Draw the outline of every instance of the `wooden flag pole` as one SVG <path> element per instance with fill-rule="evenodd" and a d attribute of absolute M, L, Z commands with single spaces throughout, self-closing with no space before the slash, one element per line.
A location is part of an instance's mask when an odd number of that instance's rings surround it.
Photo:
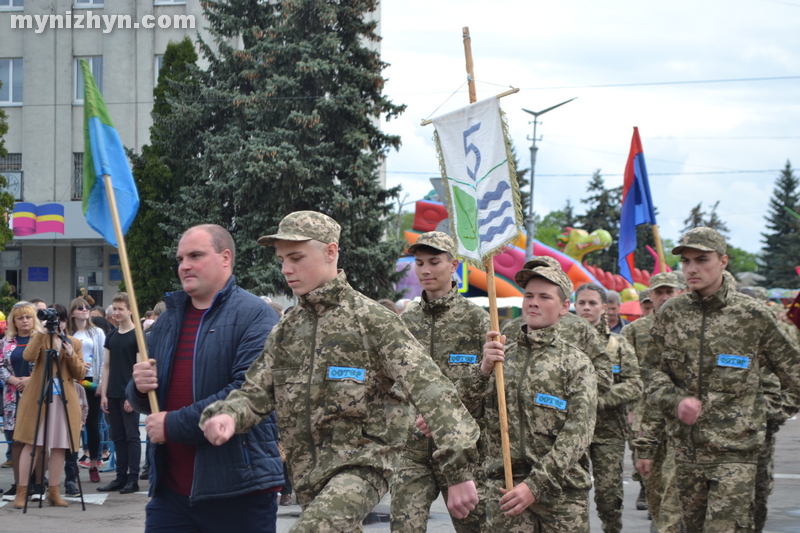
<path fill-rule="evenodd" d="M 501 362 L 497 362 L 494 367 L 500 420 L 501 442 L 505 477 L 506 489 L 511 491 L 514 487 L 513 482 L 507 411 L 504 380 L 503 366 Z M 490 307 L 490 315 L 491 327 L 493 331 L 500 331 L 493 260 L 491 257 L 485 260 L 485 269 L 487 273 L 487 289 Z M 468 80 L 470 104 L 475 103 L 477 99 L 475 86 L 474 69 L 471 47 L 471 40 L 468 27 L 463 27 L 462 32 L 466 61 Z M 499 341 L 499 336 L 494 338 Z"/>
<path fill-rule="evenodd" d="M 103 175 L 104 184 L 108 200 L 120 257 L 120 262 L 123 272 L 123 276 L 129 297 L 135 331 L 139 352 L 138 354 L 140 362 L 146 362 L 148 359 L 143 331 L 141 325 L 137 302 L 135 295 L 124 238 L 121 227 L 112 181 L 110 175 Z M 148 395 L 151 411 L 154 414 L 159 412 L 158 403 L 155 391 L 149 391 Z"/>
<path fill-rule="evenodd" d="M 659 267 L 658 271 L 661 273 L 665 273 L 667 272 L 666 268 L 665 257 L 662 244 L 659 233 L 658 225 L 652 225 L 652 230 L 656 246 L 657 253 L 659 262 Z"/>

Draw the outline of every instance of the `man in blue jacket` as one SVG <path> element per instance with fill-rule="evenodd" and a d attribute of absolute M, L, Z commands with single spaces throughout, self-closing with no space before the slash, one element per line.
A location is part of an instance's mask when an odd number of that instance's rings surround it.
<path fill-rule="evenodd" d="M 279 317 L 267 303 L 238 287 L 232 274 L 235 258 L 235 247 L 231 235 L 219 225 L 200 225 L 188 229 L 180 239 L 177 251 L 178 273 L 184 290 L 171 293 L 165 299 L 167 310 L 153 326 L 148 340 L 149 362 L 136 364 L 127 391 L 129 401 L 139 413 L 150 413 L 147 391 L 157 390 L 160 412 L 146 417 L 146 429 L 151 441 L 158 444 L 151 453 L 150 494 L 152 498 L 146 509 L 146 531 L 217 531 L 228 529 L 230 517 L 236 517 L 237 533 L 276 531 L 277 494 L 283 482 L 283 467 L 277 444 L 278 434 L 274 412 L 247 434 L 237 435 L 222 447 L 213 446 L 205 438 L 198 425 L 202 409 L 241 386 L 248 368 L 262 350 L 266 339 Z"/>

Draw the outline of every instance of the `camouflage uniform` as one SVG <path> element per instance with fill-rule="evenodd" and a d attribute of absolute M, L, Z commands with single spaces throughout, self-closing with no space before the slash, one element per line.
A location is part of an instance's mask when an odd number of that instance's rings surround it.
<path fill-rule="evenodd" d="M 666 430 L 666 421 L 653 403 L 648 401 L 645 394 L 635 408 L 634 423 L 636 435 L 632 445 L 634 459 L 643 458 L 651 460 L 650 473 L 645 479 L 648 510 L 660 533 L 679 533 L 681 529 L 681 511 L 677 488 L 675 484 L 675 465 L 674 452 L 669 445 Z M 627 325 L 621 333 L 634 345 L 640 365 L 640 370 L 645 386 L 649 385 L 653 372 L 659 361 L 647 359 L 647 349 L 650 342 L 650 333 L 655 317 L 655 313 Z M 651 291 L 660 287 L 680 288 L 682 284 L 673 273 L 660 273 L 651 277 Z"/>
<path fill-rule="evenodd" d="M 724 279 L 721 289 L 703 299 L 695 292 L 670 299 L 658 312 L 651 332 L 652 340 L 648 350 L 648 360 L 661 360 L 650 385 L 650 397 L 667 419 L 667 431 L 675 452 L 678 488 L 684 523 L 688 532 L 754 530 L 752 505 L 758 453 L 764 443 L 766 422 L 766 402 L 761 390 L 761 368 L 766 364 L 779 378 L 783 387 L 796 394 L 800 389 L 800 353 L 781 332 L 771 312 L 750 298 L 736 292 L 729 279 Z M 685 248 L 725 254 L 725 238 L 709 228 L 695 228 L 684 235 L 673 253 L 678 254 Z M 702 401 L 702 411 L 695 425 L 688 426 L 677 420 L 676 411 L 682 399 L 692 396 Z"/>
<path fill-rule="evenodd" d="M 767 368 L 762 368 L 761 383 L 761 388 L 767 403 L 767 425 L 764 444 L 759 451 L 755 484 L 755 496 L 753 502 L 753 514 L 756 533 L 761 533 L 764 528 L 768 512 L 767 503 L 768 497 L 772 492 L 774 484 L 774 463 L 775 435 L 783 423 L 797 412 L 798 406 L 798 398 L 787 391 L 781 389 L 780 381 L 776 375 Z M 739 292 L 751 296 L 766 305 L 768 300 L 766 290 L 760 287 L 740 288 Z M 777 322 L 783 332 L 788 334 L 786 326 L 797 332 L 797 328 L 782 322 Z M 787 335 L 793 343 L 792 338 Z"/>
<path fill-rule="evenodd" d="M 427 349 L 430 356 L 446 377 L 456 385 L 464 378 L 469 378 L 469 370 L 480 363 L 485 334 L 490 330 L 490 321 L 488 313 L 462 296 L 453 281 L 452 289 L 444 296 L 428 302 L 427 292 L 423 291 L 421 302 L 411 302 L 402 315 L 402 319 L 411 333 Z M 391 532 L 426 532 L 431 505 L 441 492 L 446 498 L 448 485 L 440 464 L 432 457 L 437 448 L 432 440 L 417 430 L 408 440 L 391 486 Z M 482 530 L 485 514 L 482 510 L 484 498 L 466 519 L 452 519 L 455 530 L 460 533 L 476 533 Z M 454 244 L 448 235 L 438 232 L 430 232 L 420 236 L 417 244 L 410 247 L 409 252 L 415 254 L 414 246 L 423 244 L 454 255 Z M 475 471 L 477 484 L 482 485 L 479 473 Z"/>
<path fill-rule="evenodd" d="M 351 288 L 341 270 L 334 279 L 300 297 L 300 303 L 284 316 L 268 338 L 263 351 L 249 369 L 241 389 L 230 393 L 226 400 L 213 403 L 202 414 L 200 427 L 212 416 L 223 413 L 233 416 L 238 434 L 245 432 L 275 409 L 297 498 L 303 512 L 291 532 L 360 532 L 362 520 L 386 492 L 397 460 L 413 425 L 413 414 L 409 399 L 426 418 L 438 447 L 432 456 L 440 464 L 448 485 L 470 480 L 477 455 L 478 426 L 461 405 L 456 390 L 405 327 L 397 315 Z M 301 240 L 298 235 L 330 243 L 327 225 L 335 224 L 338 240 L 338 223 L 319 213 L 302 212 L 295 220 L 282 220 L 278 235 L 259 238 L 260 243 L 271 244 L 270 239 Z"/>
<path fill-rule="evenodd" d="M 606 351 L 611 360 L 614 383 L 609 391 L 598 397 L 598 408 L 596 425 L 590 451 L 595 492 L 594 496 L 597 509 L 605 533 L 619 533 L 622 528 L 622 514 L 624 493 L 623 486 L 623 465 L 626 437 L 628 433 L 627 414 L 629 404 L 641 397 L 642 387 L 637 360 L 633 349 L 623 336 L 607 332 L 607 325 L 602 321 L 596 328 L 599 337 L 608 339 Z"/>
<path fill-rule="evenodd" d="M 567 342 L 575 346 L 588 355 L 593 364 L 599 395 L 606 393 L 611 387 L 613 381 L 611 360 L 605 350 L 606 344 L 599 336 L 592 325 L 584 319 L 572 313 L 568 313 L 562 317 L 555 327 L 560 337 Z M 526 325 L 524 316 L 520 316 L 510 322 L 503 328 L 501 333 L 507 336 L 507 343 L 517 342 L 520 329 Z"/>
<path fill-rule="evenodd" d="M 484 469 L 495 494 L 486 503 L 488 530 L 501 532 L 519 532 L 536 530 L 541 533 L 589 532 L 588 492 L 591 487 L 587 452 L 593 434 L 597 408 L 597 388 L 594 370 L 588 357 L 574 346 L 561 339 L 555 326 L 528 332 L 526 326 L 517 333 L 516 342 L 506 345 L 503 365 L 507 403 L 509 433 L 514 484 L 525 483 L 537 500 L 518 516 L 506 517 L 500 509 L 498 488 L 503 486 L 504 472 L 495 379 L 495 375 L 485 376 L 477 365 L 471 369 L 474 385 L 468 388 L 463 381 L 459 387 L 463 402 L 471 412 L 485 421 L 487 450 Z M 534 270 L 537 274 L 542 272 L 568 286 L 567 293 L 571 292 L 571 284 L 563 271 L 538 266 Z"/>

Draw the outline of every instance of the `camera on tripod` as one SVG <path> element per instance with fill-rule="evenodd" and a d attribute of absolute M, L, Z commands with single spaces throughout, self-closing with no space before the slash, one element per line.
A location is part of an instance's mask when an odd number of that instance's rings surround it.
<path fill-rule="evenodd" d="M 58 315 L 56 310 L 52 308 L 48 308 L 44 309 L 37 310 L 37 317 L 42 324 L 47 330 L 51 334 L 55 333 L 57 326 L 58 328 L 59 322 Z"/>

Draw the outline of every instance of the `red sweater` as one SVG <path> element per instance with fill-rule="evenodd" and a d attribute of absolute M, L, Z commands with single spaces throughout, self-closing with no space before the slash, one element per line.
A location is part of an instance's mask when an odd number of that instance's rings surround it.
<path fill-rule="evenodd" d="M 199 310 L 190 304 L 183 322 L 174 359 L 165 408 L 167 412 L 176 411 L 193 403 L 193 361 L 195 345 L 198 331 L 205 310 Z M 171 442 L 166 434 L 166 468 L 164 479 L 166 485 L 180 494 L 189 497 L 191 493 L 196 452 L 195 446 Z"/>

